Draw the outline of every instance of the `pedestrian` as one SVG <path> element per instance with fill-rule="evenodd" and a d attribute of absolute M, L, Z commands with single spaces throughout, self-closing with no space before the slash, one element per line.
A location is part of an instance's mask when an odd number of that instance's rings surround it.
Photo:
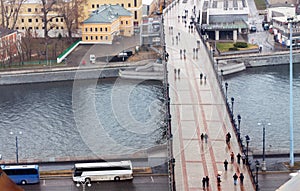
<path fill-rule="evenodd" d="M 224 164 L 225 171 L 227 171 L 228 163 L 227 159 L 225 159 Z"/>
<path fill-rule="evenodd" d="M 231 159 L 231 163 L 234 163 L 234 153 L 232 151 L 230 155 Z"/>
<path fill-rule="evenodd" d="M 243 185 L 244 177 L 243 173 L 240 173 L 240 177 L 239 175 L 241 185 Z"/>
<path fill-rule="evenodd" d="M 234 183 L 234 185 L 237 185 L 237 181 L 238 177 L 236 173 L 233 175 Z"/>
<path fill-rule="evenodd" d="M 176 45 L 178 45 L 178 36 L 176 35 L 175 39 L 176 37 Z"/>
<path fill-rule="evenodd" d="M 203 143 L 204 136 L 203 132 L 201 135 L 201 140 Z"/>
<path fill-rule="evenodd" d="M 206 186 L 208 189 L 209 185 L 209 178 L 210 177 L 206 176 Z"/>
<path fill-rule="evenodd" d="M 204 178 L 203 176 L 202 183 L 202 187 L 205 188 L 206 180 L 205 176 Z"/>
<path fill-rule="evenodd" d="M 246 158 L 244 152 L 242 155 L 242 160 L 244 166 L 246 162 Z"/>
<path fill-rule="evenodd" d="M 180 32 L 178 32 L 178 40 L 180 40 Z"/>
<path fill-rule="evenodd" d="M 179 67 L 177 71 L 178 73 L 178 78 L 180 78 L 180 69 Z"/>
<path fill-rule="evenodd" d="M 182 56 L 182 49 L 180 49 L 180 59 Z"/>
<path fill-rule="evenodd" d="M 172 37 L 172 45 L 174 45 L 174 37 Z"/>
<path fill-rule="evenodd" d="M 175 67 L 174 71 L 175 79 L 176 77 L 177 71 Z"/>
<path fill-rule="evenodd" d="M 200 80 L 202 80 L 203 76 L 202 72 L 201 74 L 200 72 Z"/>
<path fill-rule="evenodd" d="M 204 75 L 204 83 L 206 83 L 206 75 Z"/>
<path fill-rule="evenodd" d="M 219 173 L 217 176 L 217 185 L 220 186 L 221 180 L 221 175 Z"/>
<path fill-rule="evenodd" d="M 239 152 L 236 157 L 237 157 L 237 163 L 240 164 L 240 162 L 241 156 Z"/>
<path fill-rule="evenodd" d="M 231 134 L 228 132 L 226 135 L 226 143 L 229 144 L 231 138 Z"/>
<path fill-rule="evenodd" d="M 209 136 L 205 133 L 204 135 L 205 143 L 207 143 L 208 137 Z"/>

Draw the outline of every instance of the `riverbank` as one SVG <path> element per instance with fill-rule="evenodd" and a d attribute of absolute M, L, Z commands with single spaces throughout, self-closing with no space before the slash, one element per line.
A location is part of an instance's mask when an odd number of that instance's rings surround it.
<path fill-rule="evenodd" d="M 0 85 L 9 85 L 17 84 L 36 83 L 51 82 L 64 81 L 69 81 L 78 80 L 95 79 L 104 78 L 119 77 L 119 69 L 133 69 L 138 66 L 142 66 L 148 63 L 156 61 L 150 58 L 150 60 L 146 60 L 134 62 L 122 62 L 105 64 L 85 65 L 80 66 L 76 67 L 63 67 L 51 68 L 47 67 L 43 68 L 37 68 L 21 70 L 3 71 L 0 72 Z"/>

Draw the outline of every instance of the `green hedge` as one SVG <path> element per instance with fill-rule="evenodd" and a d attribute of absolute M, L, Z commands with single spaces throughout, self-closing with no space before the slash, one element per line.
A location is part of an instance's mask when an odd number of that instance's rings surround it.
<path fill-rule="evenodd" d="M 234 47 L 239 48 L 247 48 L 248 46 L 249 45 L 245 42 L 236 42 L 234 45 Z"/>
<path fill-rule="evenodd" d="M 236 47 L 233 47 L 229 48 L 229 51 L 236 51 L 240 50 Z"/>

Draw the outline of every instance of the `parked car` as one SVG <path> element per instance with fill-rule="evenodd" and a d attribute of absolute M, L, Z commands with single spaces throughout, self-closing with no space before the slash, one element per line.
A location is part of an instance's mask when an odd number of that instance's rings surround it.
<path fill-rule="evenodd" d="M 250 28 L 250 32 L 256 32 L 257 30 L 256 26 L 251 26 Z"/>

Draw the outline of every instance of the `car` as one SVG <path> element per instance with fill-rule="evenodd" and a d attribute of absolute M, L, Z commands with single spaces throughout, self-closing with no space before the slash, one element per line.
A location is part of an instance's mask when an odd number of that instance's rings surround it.
<path fill-rule="evenodd" d="M 257 29 L 256 26 L 251 26 L 250 28 L 250 32 L 256 32 Z"/>

